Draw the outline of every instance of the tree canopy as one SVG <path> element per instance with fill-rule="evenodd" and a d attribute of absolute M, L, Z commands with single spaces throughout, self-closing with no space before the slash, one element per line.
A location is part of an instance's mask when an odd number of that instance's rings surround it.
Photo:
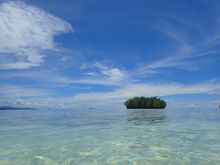
<path fill-rule="evenodd" d="M 124 104 L 127 108 L 128 109 L 164 109 L 166 106 L 166 102 L 163 100 L 159 98 L 155 97 L 146 97 L 140 96 L 142 97 L 135 97 L 131 99 L 128 99 Z"/>

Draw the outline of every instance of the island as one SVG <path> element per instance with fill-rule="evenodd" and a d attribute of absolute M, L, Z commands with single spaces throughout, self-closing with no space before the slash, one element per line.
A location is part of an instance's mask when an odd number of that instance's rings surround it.
<path fill-rule="evenodd" d="M 164 109 L 166 106 L 167 105 L 165 101 L 159 98 L 155 97 L 146 97 L 140 96 L 142 97 L 135 97 L 131 99 L 129 99 L 123 104 L 125 105 L 127 109 Z"/>

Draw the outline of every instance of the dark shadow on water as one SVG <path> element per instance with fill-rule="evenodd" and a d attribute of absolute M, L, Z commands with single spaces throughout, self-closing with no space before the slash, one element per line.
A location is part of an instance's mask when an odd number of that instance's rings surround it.
<path fill-rule="evenodd" d="M 166 112 L 165 110 L 157 109 L 131 109 L 127 110 L 127 121 L 131 122 L 135 124 L 145 124 L 158 123 L 165 122 L 166 120 Z"/>

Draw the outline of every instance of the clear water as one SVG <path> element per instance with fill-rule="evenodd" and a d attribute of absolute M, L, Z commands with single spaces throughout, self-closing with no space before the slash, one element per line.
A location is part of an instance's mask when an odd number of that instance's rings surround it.
<path fill-rule="evenodd" d="M 136 111 L 120 109 L 99 109 L 47 110 L 34 110 L 0 111 L 0 165 L 88 165 L 98 164 L 103 165 L 107 164 L 130 165 L 162 165 L 180 165 L 207 165 L 220 165 L 220 109 L 171 109 L 167 108 L 165 111 L 159 110 L 138 110 Z"/>

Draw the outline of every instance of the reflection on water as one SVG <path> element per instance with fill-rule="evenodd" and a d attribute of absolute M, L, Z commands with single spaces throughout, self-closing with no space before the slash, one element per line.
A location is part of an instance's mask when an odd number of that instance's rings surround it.
<path fill-rule="evenodd" d="M 165 110 L 155 109 L 131 109 L 127 110 L 127 120 L 135 123 L 136 124 L 140 124 L 144 122 L 150 123 L 155 122 L 164 122 L 166 117 L 166 113 Z"/>

